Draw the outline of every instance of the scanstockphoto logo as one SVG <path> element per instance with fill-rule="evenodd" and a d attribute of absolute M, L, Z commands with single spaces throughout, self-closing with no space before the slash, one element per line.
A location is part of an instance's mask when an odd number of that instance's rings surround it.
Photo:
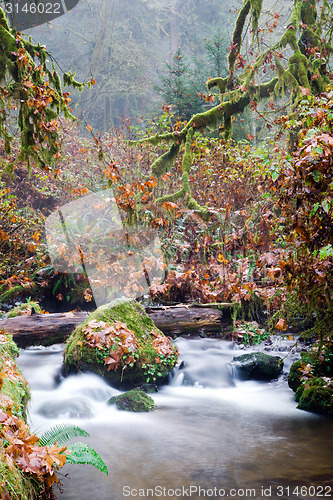
<path fill-rule="evenodd" d="M 109 303 L 118 298 L 136 298 L 148 293 L 150 284 L 160 284 L 165 277 L 165 266 L 159 238 L 154 230 L 138 225 L 124 228 L 112 188 L 100 192 L 87 195 L 65 205 L 50 215 L 46 221 L 46 233 L 48 249 L 53 267 L 57 271 L 67 273 L 86 273 L 88 277 L 97 307 Z"/>
<path fill-rule="evenodd" d="M 47 23 L 65 14 L 74 8 L 81 0 L 0 0 L 0 6 L 5 12 L 6 16 L 10 23 L 17 31 L 21 31 Z"/>

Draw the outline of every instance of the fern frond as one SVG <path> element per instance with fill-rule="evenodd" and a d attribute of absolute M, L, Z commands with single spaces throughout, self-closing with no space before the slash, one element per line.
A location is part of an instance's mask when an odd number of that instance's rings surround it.
<path fill-rule="evenodd" d="M 88 437 L 90 436 L 88 432 L 78 426 L 73 425 L 69 424 L 60 424 L 51 428 L 42 435 L 39 440 L 39 444 L 42 446 L 49 446 L 58 442 L 59 445 L 63 445 L 67 443 L 70 439 L 78 437 Z"/>
<path fill-rule="evenodd" d="M 95 467 L 100 471 L 106 473 L 108 476 L 108 469 L 106 465 L 98 453 L 92 448 L 88 445 L 79 442 L 77 443 L 70 444 L 70 449 L 67 449 L 65 453 L 67 458 L 66 459 L 66 463 L 75 464 L 86 464 L 91 465 Z"/>

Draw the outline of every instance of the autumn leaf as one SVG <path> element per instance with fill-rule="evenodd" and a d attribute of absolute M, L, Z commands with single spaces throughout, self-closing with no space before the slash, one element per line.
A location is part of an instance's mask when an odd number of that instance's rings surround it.
<path fill-rule="evenodd" d="M 280 318 L 280 319 L 276 325 L 276 328 L 281 331 L 285 331 L 289 328 L 288 327 L 286 320 L 284 318 Z"/>
<path fill-rule="evenodd" d="M 170 202 L 164 202 L 163 204 L 163 208 L 165 208 L 167 210 L 174 210 L 179 209 L 178 205 L 176 203 Z"/>

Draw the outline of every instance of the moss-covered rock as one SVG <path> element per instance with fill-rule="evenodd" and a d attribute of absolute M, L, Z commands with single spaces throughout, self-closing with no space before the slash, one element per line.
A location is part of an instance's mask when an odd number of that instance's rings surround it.
<path fill-rule="evenodd" d="M 299 403 L 297 408 L 316 413 L 329 415 L 333 416 L 333 379 L 322 377 L 316 377 L 301 384 L 298 388 L 295 395 L 295 400 Z"/>
<path fill-rule="evenodd" d="M 302 360 L 298 360 L 291 365 L 287 378 L 289 387 L 295 392 L 301 384 L 302 382 L 301 378 L 302 376 L 302 371 L 304 364 Z"/>
<path fill-rule="evenodd" d="M 322 414 L 333 415 L 333 347 L 330 338 L 328 337 L 320 342 L 315 343 L 312 348 L 306 351 L 301 354 L 301 359 L 292 364 L 288 376 L 288 383 L 291 389 L 295 392 L 295 400 L 299 403 L 297 408 L 308 411 Z"/>
<path fill-rule="evenodd" d="M 115 405 L 120 410 L 136 412 L 148 412 L 154 410 L 155 408 L 154 400 L 143 391 L 139 389 L 133 389 L 117 396 L 111 397 L 108 402 L 109 405 Z"/>
<path fill-rule="evenodd" d="M 89 371 L 94 372 L 106 378 L 112 385 L 129 387 L 148 382 L 162 382 L 176 363 L 178 358 L 178 350 L 166 336 L 158 330 L 141 305 L 135 301 L 124 299 L 117 299 L 111 303 L 100 307 L 89 316 L 73 333 L 68 339 L 65 350 L 63 370 L 65 375 L 71 373 L 81 371 Z"/>
<path fill-rule="evenodd" d="M 241 378 L 245 379 L 266 380 L 271 380 L 277 378 L 281 374 L 283 367 L 283 359 L 277 356 L 273 356 L 260 352 L 253 352 L 234 357 L 232 363 Z"/>

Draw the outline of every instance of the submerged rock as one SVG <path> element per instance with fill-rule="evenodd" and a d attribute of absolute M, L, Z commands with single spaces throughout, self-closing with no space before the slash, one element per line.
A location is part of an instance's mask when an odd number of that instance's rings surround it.
<path fill-rule="evenodd" d="M 37 412 L 45 417 L 50 418 L 92 418 L 94 415 L 91 407 L 88 402 L 81 398 L 71 398 L 66 400 L 58 401 L 48 401 L 43 404 L 38 408 Z"/>
<path fill-rule="evenodd" d="M 277 378 L 281 374 L 283 367 L 283 361 L 281 357 L 269 355 L 261 352 L 253 352 L 251 353 L 247 353 L 237 357 L 234 357 L 232 364 L 237 370 L 240 377 L 244 379 L 267 380 L 271 380 Z"/>
<path fill-rule="evenodd" d="M 133 389 L 117 396 L 111 397 L 108 402 L 109 405 L 115 405 L 120 410 L 136 412 L 147 412 L 151 411 L 155 409 L 155 405 L 154 400 L 143 391 L 139 389 Z"/>
<path fill-rule="evenodd" d="M 63 374 L 68 374 L 81 371 L 98 373 L 114 385 L 128 387 L 135 386 L 145 383 L 161 383 L 178 361 L 178 351 L 169 338 L 164 335 L 154 324 L 140 304 L 134 301 L 125 299 L 117 299 L 111 303 L 100 307 L 89 316 L 73 333 L 69 338 L 66 345 L 64 355 Z"/>

